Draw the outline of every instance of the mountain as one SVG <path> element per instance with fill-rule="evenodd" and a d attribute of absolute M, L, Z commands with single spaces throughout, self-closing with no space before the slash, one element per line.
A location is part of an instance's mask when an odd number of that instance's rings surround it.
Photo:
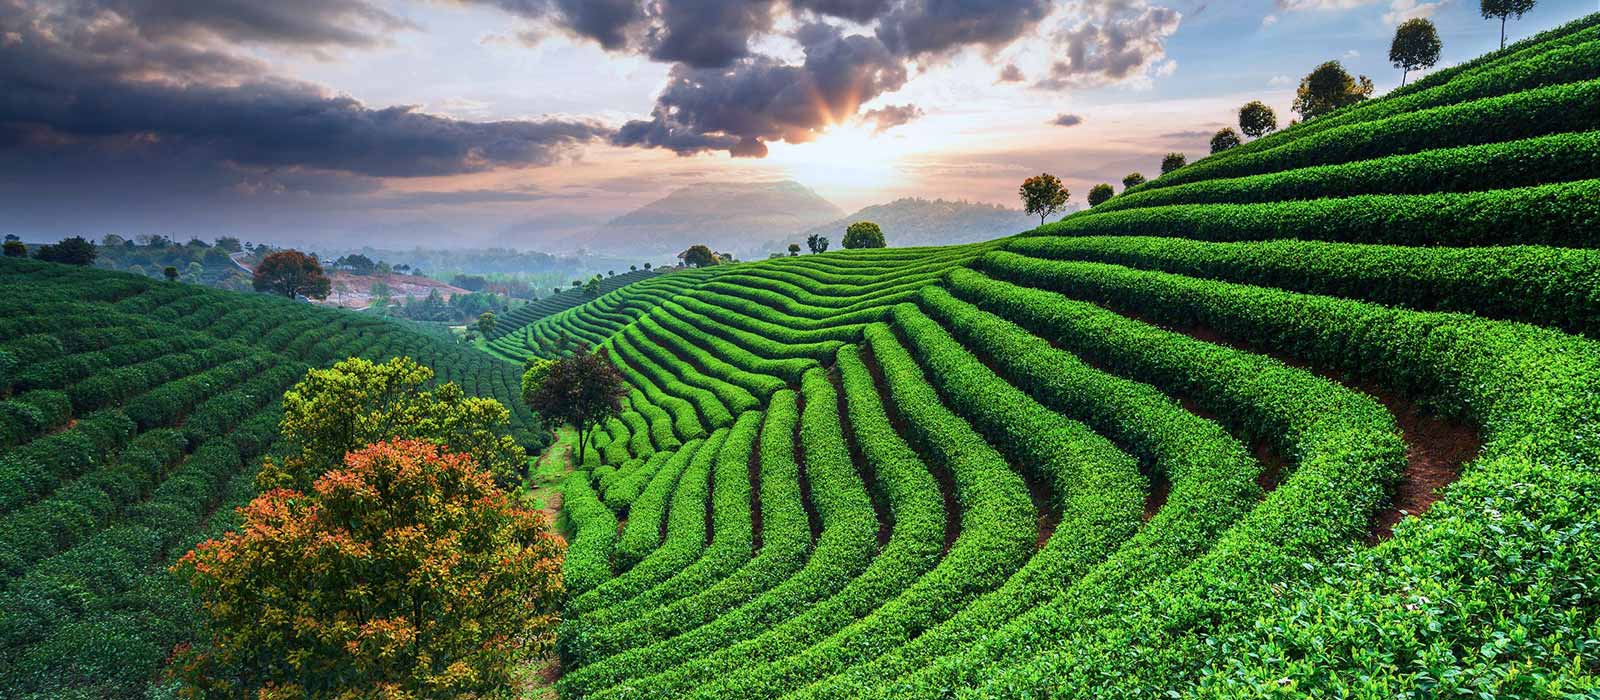
<path fill-rule="evenodd" d="M 904 198 L 885 204 L 869 206 L 850 215 L 822 225 L 803 230 L 790 238 L 802 244 L 809 235 L 818 234 L 829 238 L 832 248 L 838 248 L 848 224 L 859 221 L 872 221 L 882 227 L 889 247 L 903 247 L 953 244 L 981 241 L 1010 235 L 1037 227 L 1038 220 L 1020 211 L 990 204 L 939 199 Z M 773 244 L 770 249 L 775 250 L 786 247 L 788 240 L 779 245 Z"/>
<path fill-rule="evenodd" d="M 714 249 L 746 253 L 753 251 L 752 240 L 761 240 L 814 226 L 839 218 L 844 212 L 803 185 L 792 181 L 749 183 L 701 183 L 682 188 L 613 220 L 603 227 L 567 238 L 564 243 L 596 252 L 625 253 L 630 255 L 675 254 L 694 244 L 708 244 Z"/>

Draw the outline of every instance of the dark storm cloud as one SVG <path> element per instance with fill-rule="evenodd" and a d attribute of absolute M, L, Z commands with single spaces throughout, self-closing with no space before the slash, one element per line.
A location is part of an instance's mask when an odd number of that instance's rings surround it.
<path fill-rule="evenodd" d="M 906 124 L 925 115 L 921 108 L 911 104 L 905 105 L 890 105 L 880 108 L 867 111 L 861 114 L 863 122 L 874 124 L 874 133 L 882 133 L 894 127 Z"/>
<path fill-rule="evenodd" d="M 1037 25 L 1051 9 L 1051 0 L 904 0 L 881 18 L 876 35 L 895 53 L 908 56 L 936 55 L 973 45 L 998 48 L 1010 43 Z"/>
<path fill-rule="evenodd" d="M 866 23 L 886 12 L 892 4 L 892 0 L 791 0 L 791 4 L 795 9 L 852 20 L 859 23 Z"/>
<path fill-rule="evenodd" d="M 58 4 L 85 16 L 102 11 L 112 12 L 126 19 L 149 36 L 184 36 L 209 35 L 233 40 L 314 46 L 331 45 L 366 46 L 382 43 L 384 34 L 397 30 L 416 28 L 412 23 L 378 7 L 368 0 L 70 0 Z"/>
<path fill-rule="evenodd" d="M 650 121 L 629 121 L 613 139 L 615 144 L 666 148 L 683 155 L 724 149 L 736 157 L 761 157 L 767 153 L 766 141 L 779 140 L 795 143 L 809 141 L 827 127 L 855 116 L 861 104 L 881 94 L 899 89 L 907 79 L 906 67 L 875 38 L 859 35 L 843 36 L 836 28 L 811 24 L 797 32 L 804 46 L 805 58 L 801 65 L 788 65 L 766 56 L 753 56 L 725 69 L 699 69 L 681 64 L 674 67 L 669 84 L 659 97 Z"/>
<path fill-rule="evenodd" d="M 458 0 L 465 3 L 474 3 L 491 5 L 518 16 L 556 25 L 576 35 L 594 40 L 607 50 L 623 50 L 629 47 L 630 30 L 644 20 L 645 12 L 638 0 Z M 526 32 L 521 35 L 530 39 L 534 35 Z"/>
<path fill-rule="evenodd" d="M 1082 124 L 1084 120 L 1082 116 L 1074 114 L 1060 114 L 1051 121 L 1051 124 L 1058 126 L 1069 127 L 1076 126 Z"/>

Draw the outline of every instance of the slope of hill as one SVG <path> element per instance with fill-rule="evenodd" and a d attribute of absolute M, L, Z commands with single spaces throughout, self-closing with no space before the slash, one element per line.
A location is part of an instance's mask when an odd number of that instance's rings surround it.
<path fill-rule="evenodd" d="M 164 570 L 174 556 L 232 523 L 232 509 L 252 496 L 255 466 L 277 436 L 278 398 L 308 370 L 356 355 L 379 360 L 405 354 L 435 369 L 438 380 L 458 382 L 467 392 L 495 397 L 513 410 L 513 434 L 532 450 L 545 442 L 529 411 L 516 400 L 518 367 L 383 319 L 256 294 L 234 293 L 122 273 L 0 258 L 0 293 L 7 301 L 7 315 L 0 322 L 0 695 L 8 698 L 143 697 L 173 648 L 191 637 L 194 613 L 182 584 Z"/>
<path fill-rule="evenodd" d="M 566 492 L 573 530 L 560 692 L 566 698 L 1403 696 L 1586 697 L 1597 689 L 1600 576 L 1600 343 L 1594 338 L 1600 299 L 1600 150 L 1600 16 L 1594 16 L 1186 167 L 1087 211 L 1013 239 L 951 248 L 856 251 L 709 268 L 626 287 L 499 340 L 505 355 L 560 354 L 556 333 L 606 348 L 632 386 L 625 411 L 596 438 L 600 449 Z"/>
<path fill-rule="evenodd" d="M 507 335 L 548 316 L 585 303 L 591 299 L 579 288 L 571 288 L 545 297 L 511 310 L 498 319 L 494 332 L 490 334 L 491 341 Z M 606 293 L 627 285 L 653 277 L 659 273 L 652 270 L 637 270 L 601 279 L 600 291 Z"/>
<path fill-rule="evenodd" d="M 858 221 L 869 221 L 879 224 L 884 231 L 887 243 L 894 247 L 935 246 L 987 241 L 1030 229 L 1037 225 L 1037 220 L 1021 211 L 990 204 L 935 199 L 903 198 L 889 203 L 866 207 L 846 217 L 801 231 L 790 238 L 802 243 L 811 235 L 825 236 L 837 247 L 848 225 Z M 790 240 L 784 240 L 781 245 L 769 246 L 775 250 L 785 247 Z"/>
<path fill-rule="evenodd" d="M 767 237 L 773 232 L 795 231 L 836 219 L 845 213 L 806 187 L 792 181 L 758 183 L 702 183 L 682 188 L 611 221 L 604 227 L 566 239 L 566 243 L 593 251 L 637 257 L 641 255 L 674 255 L 693 244 L 707 244 L 717 250 L 743 251 L 755 236 Z"/>

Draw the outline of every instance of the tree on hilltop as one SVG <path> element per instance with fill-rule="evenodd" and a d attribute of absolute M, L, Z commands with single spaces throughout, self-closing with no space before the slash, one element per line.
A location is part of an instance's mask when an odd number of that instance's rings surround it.
<path fill-rule="evenodd" d="M 486 337 L 495 331 L 497 323 L 497 319 L 495 314 L 491 311 L 485 311 L 478 316 L 477 321 L 477 327 L 481 334 Z"/>
<path fill-rule="evenodd" d="M 1129 174 L 1122 179 L 1122 183 L 1124 186 L 1124 191 L 1142 184 L 1147 180 L 1140 172 L 1135 172 Z"/>
<path fill-rule="evenodd" d="M 1114 195 L 1113 187 L 1109 184 L 1103 183 L 1093 186 L 1090 190 L 1087 197 L 1088 204 L 1093 207 L 1110 200 Z"/>
<path fill-rule="evenodd" d="M 1438 62 L 1442 45 L 1433 22 L 1423 18 L 1415 18 L 1406 21 L 1398 27 L 1390 48 L 1389 57 L 1392 65 L 1403 70 L 1401 85 L 1404 85 L 1410 71 L 1432 67 Z"/>
<path fill-rule="evenodd" d="M 58 244 L 49 244 L 41 246 L 34 252 L 34 258 L 43 261 L 82 266 L 87 266 L 93 263 L 98 254 L 96 246 L 80 235 L 61 240 Z"/>
<path fill-rule="evenodd" d="M 256 291 L 276 294 L 291 298 L 301 295 L 314 299 L 326 299 L 332 286 L 316 258 L 295 250 L 285 250 L 268 255 L 256 266 L 253 276 L 253 287 Z"/>
<path fill-rule="evenodd" d="M 1064 209 L 1071 194 L 1058 178 L 1047 173 L 1025 179 L 1019 190 L 1019 195 L 1023 201 L 1025 213 L 1040 215 L 1042 227 L 1048 217 Z"/>
<path fill-rule="evenodd" d="M 692 246 L 678 255 L 679 259 L 686 265 L 697 268 L 718 265 L 721 261 L 717 255 L 706 245 L 701 244 Z"/>
<path fill-rule="evenodd" d="M 868 221 L 860 221 L 849 225 L 843 238 L 842 244 L 845 249 L 885 248 L 886 244 L 883 232 L 876 223 Z"/>
<path fill-rule="evenodd" d="M 1210 142 L 1211 154 L 1216 154 L 1234 147 L 1241 145 L 1242 140 L 1238 132 L 1230 127 L 1225 127 L 1214 134 Z"/>
<path fill-rule="evenodd" d="M 1163 175 L 1167 174 L 1183 167 L 1187 164 L 1186 156 L 1181 153 L 1174 152 L 1166 154 L 1163 159 L 1161 165 L 1161 171 Z"/>
<path fill-rule="evenodd" d="M 1357 78 L 1350 75 L 1338 61 L 1329 61 L 1320 65 L 1301 80 L 1292 108 L 1307 120 L 1362 101 L 1368 98 L 1374 90 L 1373 82 L 1365 76 Z"/>
<path fill-rule="evenodd" d="M 818 254 L 825 252 L 828 248 L 830 243 L 827 237 L 816 234 L 810 234 L 807 239 L 807 246 L 811 253 Z"/>
<path fill-rule="evenodd" d="M 1258 138 L 1277 129 L 1277 118 L 1275 112 L 1271 107 L 1260 101 L 1252 101 L 1239 109 L 1239 124 L 1240 130 L 1243 134 L 1252 138 Z"/>
<path fill-rule="evenodd" d="M 1536 0 L 1480 0 L 1480 10 L 1482 17 L 1488 19 L 1497 18 L 1501 19 L 1500 36 L 1500 48 L 1505 49 L 1505 29 L 1507 19 L 1513 17 L 1520 20 L 1523 14 L 1533 9 L 1536 4 Z"/>
<path fill-rule="evenodd" d="M 792 257 L 799 255 L 801 248 L 798 243 L 792 243 L 787 246 L 788 255 Z"/>

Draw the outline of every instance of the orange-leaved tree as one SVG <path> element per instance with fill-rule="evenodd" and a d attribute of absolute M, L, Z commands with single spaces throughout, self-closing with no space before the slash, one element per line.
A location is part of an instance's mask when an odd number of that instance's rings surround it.
<path fill-rule="evenodd" d="M 516 503 L 471 458 L 423 440 L 385 441 L 348 454 L 342 467 L 323 474 L 308 494 L 288 488 L 266 491 L 241 510 L 242 527 L 189 552 L 172 569 L 189 581 L 201 604 L 208 641 L 180 651 L 173 669 L 188 696 L 196 698 L 494 698 L 514 695 L 520 661 L 549 649 L 563 592 L 560 571 L 564 542 L 548 530 L 544 514 Z"/>

